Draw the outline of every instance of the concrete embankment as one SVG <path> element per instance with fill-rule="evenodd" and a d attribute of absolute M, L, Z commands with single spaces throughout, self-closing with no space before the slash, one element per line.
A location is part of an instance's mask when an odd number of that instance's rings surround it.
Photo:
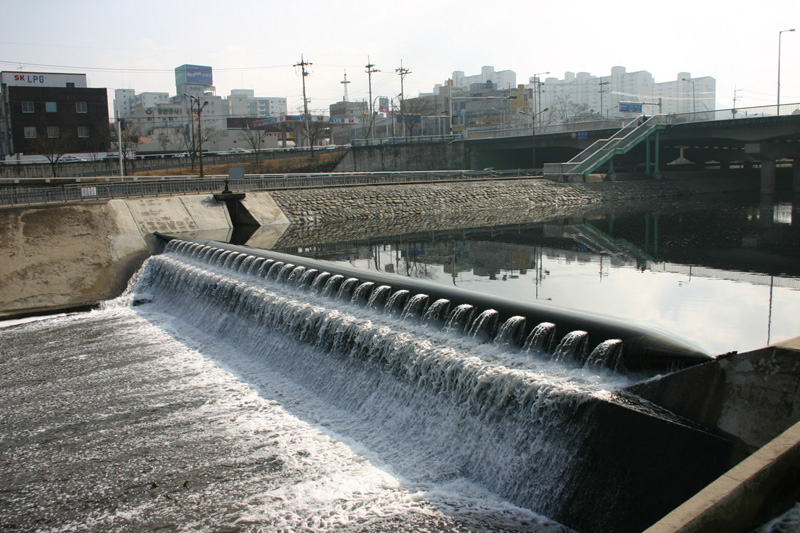
<path fill-rule="evenodd" d="M 119 294 L 130 276 L 150 253 L 149 235 L 154 231 L 164 231 L 170 228 L 179 233 L 210 232 L 223 239 L 230 233 L 230 220 L 223 206 L 204 196 L 94 201 L 69 204 L 7 208 L 0 209 L 0 233 L 5 250 L 0 265 L 0 317 L 88 305 Z"/>
<path fill-rule="evenodd" d="M 70 204 L 0 208 L 0 228 L 5 258 L 0 265 L 0 317 L 87 305 L 119 294 L 130 275 L 150 252 L 148 238 L 154 231 L 228 241 L 234 225 L 225 206 L 210 195 L 195 195 L 79 202 Z M 756 183 L 719 178 L 684 183 L 676 180 L 561 184 L 539 179 L 359 187 L 249 192 L 241 205 L 261 227 L 246 244 L 270 249 L 288 226 L 305 228 L 302 234 L 309 237 L 318 229 L 338 227 L 356 228 L 362 234 L 371 227 L 383 227 L 386 235 L 415 231 L 413 221 L 437 218 L 438 229 L 457 229 L 502 223 L 541 221 L 543 216 L 567 216 L 583 209 L 602 208 L 650 199 L 674 198 L 696 193 L 758 187 Z"/>

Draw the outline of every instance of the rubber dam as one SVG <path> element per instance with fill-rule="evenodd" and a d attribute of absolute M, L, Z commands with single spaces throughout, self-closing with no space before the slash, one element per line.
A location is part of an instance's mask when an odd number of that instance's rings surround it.
<path fill-rule="evenodd" d="M 398 277 L 353 271 L 287 255 L 252 251 L 227 244 L 167 238 L 164 252 L 151 258 L 137 275 L 129 296 L 134 307 L 153 308 L 203 331 L 285 377 L 348 419 L 347 423 L 321 418 L 318 423 L 369 448 L 411 485 L 464 479 L 510 502 L 579 531 L 637 531 L 645 528 L 725 471 L 740 455 L 734 444 L 631 393 L 629 388 L 663 371 L 712 359 L 654 332 L 612 323 L 602 318 L 541 309 L 434 286 L 404 286 Z"/>

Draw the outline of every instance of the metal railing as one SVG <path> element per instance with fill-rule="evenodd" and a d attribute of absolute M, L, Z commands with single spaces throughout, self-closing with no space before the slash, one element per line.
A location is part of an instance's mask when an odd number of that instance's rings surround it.
<path fill-rule="evenodd" d="M 352 146 L 373 146 L 384 145 L 407 144 L 419 144 L 443 142 L 450 142 L 460 140 L 464 137 L 460 134 L 443 134 L 441 135 L 426 135 L 399 137 L 355 139 L 351 142 Z"/>
<path fill-rule="evenodd" d="M 205 179 L 181 177 L 151 177 L 125 181 L 120 177 L 71 179 L 65 178 L 54 178 L 50 180 L 63 183 L 44 187 L 26 187 L 23 183 L 43 180 L 21 179 L 13 186 L 0 187 L 0 204 L 4 206 L 150 196 L 169 196 L 189 194 L 207 194 L 221 191 L 226 185 L 230 191 L 239 192 L 365 186 L 395 185 L 443 182 L 457 182 L 531 178 L 531 171 L 523 169 L 477 171 L 465 170 L 405 172 L 302 174 L 247 175 L 244 179 L 229 180 L 226 176 L 211 176 Z"/>
<path fill-rule="evenodd" d="M 568 171 L 572 174 L 584 174 L 594 170 L 616 154 L 623 153 L 633 147 L 647 137 L 660 126 L 666 122 L 665 115 L 653 115 L 643 122 L 638 118 L 627 124 L 610 138 L 598 140 L 585 150 L 570 160 L 568 164 L 576 165 Z"/>
<path fill-rule="evenodd" d="M 692 113 L 662 115 L 669 124 L 678 124 L 728 120 L 735 120 L 776 117 L 779 113 L 780 117 L 800 114 L 800 103 L 781 104 L 779 111 L 775 105 L 699 111 Z M 630 122 L 629 118 L 618 119 L 604 119 L 582 122 L 550 123 L 536 127 L 535 134 L 539 135 L 600 130 L 605 129 L 620 129 Z M 479 128 L 469 129 L 464 133 L 467 140 L 530 136 L 534 133 L 530 126 L 520 128 Z"/>

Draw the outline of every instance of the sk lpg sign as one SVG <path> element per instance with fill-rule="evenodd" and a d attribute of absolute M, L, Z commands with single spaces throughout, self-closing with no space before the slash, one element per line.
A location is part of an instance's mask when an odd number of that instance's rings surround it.
<path fill-rule="evenodd" d="M 4 72 L 0 73 L 0 79 L 2 84 L 6 86 L 27 86 L 50 87 L 67 87 L 86 88 L 87 84 L 85 74 L 79 74 L 41 73 L 36 72 Z"/>
<path fill-rule="evenodd" d="M 43 85 L 45 82 L 45 74 L 14 74 L 14 81 L 19 83 L 26 84 L 36 84 Z"/>

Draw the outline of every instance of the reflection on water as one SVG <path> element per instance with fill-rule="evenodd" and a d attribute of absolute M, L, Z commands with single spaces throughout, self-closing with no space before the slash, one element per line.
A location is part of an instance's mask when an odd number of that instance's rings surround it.
<path fill-rule="evenodd" d="M 305 246 L 277 247 L 280 251 L 335 261 L 346 261 L 357 267 L 395 273 L 516 299 L 548 301 L 555 305 L 599 313 L 662 329 L 712 353 L 750 350 L 800 334 L 800 240 L 798 203 L 783 199 L 763 201 L 735 196 L 702 201 L 694 200 L 637 213 L 596 215 L 530 224 L 438 231 L 354 241 L 314 243 L 307 230 Z"/>

